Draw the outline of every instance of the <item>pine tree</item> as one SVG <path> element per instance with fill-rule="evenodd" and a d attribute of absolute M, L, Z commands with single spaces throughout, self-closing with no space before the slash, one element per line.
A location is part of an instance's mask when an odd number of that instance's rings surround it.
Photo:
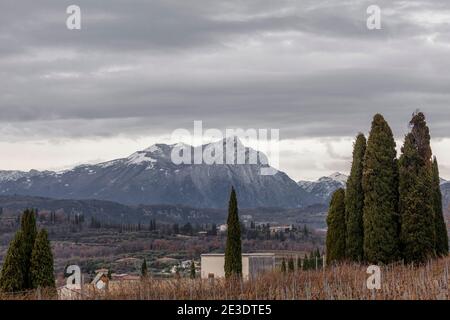
<path fill-rule="evenodd" d="M 362 184 L 364 157 L 366 148 L 366 137 L 362 134 L 359 133 L 354 144 L 353 154 L 353 158 L 350 175 L 347 181 L 345 202 L 346 212 L 346 255 L 350 260 L 357 261 L 361 261 L 363 258 L 363 243 L 364 233 L 363 218 L 364 194 Z"/>
<path fill-rule="evenodd" d="M 48 239 L 48 235 L 46 230 L 42 228 L 39 232 L 36 237 L 35 243 L 33 248 L 30 266 L 30 277 L 33 288 L 55 288 L 54 267 L 53 255 L 52 253 L 50 243 Z"/>
<path fill-rule="evenodd" d="M 327 218 L 327 224 L 328 228 L 326 236 L 326 241 L 327 263 L 328 264 L 341 261 L 345 259 L 346 232 L 345 215 L 345 191 L 341 188 L 334 192 L 330 205 Z M 312 252 L 311 254 L 311 259 L 315 259 Z"/>
<path fill-rule="evenodd" d="M 399 232 L 398 198 L 398 169 L 397 165 L 395 143 L 392 131 L 382 115 L 378 114 L 374 116 L 369 137 L 367 142 L 366 151 L 364 159 L 363 182 L 364 198 L 363 221 L 364 229 L 364 255 L 366 260 L 371 263 L 389 263 L 395 261 L 399 258 L 399 242 L 398 238 Z"/>
<path fill-rule="evenodd" d="M 300 257 L 297 257 L 297 269 L 298 271 L 302 270 L 302 261 Z"/>
<path fill-rule="evenodd" d="M 30 276 L 31 257 L 34 246 L 37 233 L 36 220 L 36 215 L 34 210 L 26 209 L 22 215 L 21 220 L 21 230 L 23 239 L 22 243 L 23 247 L 24 260 L 23 267 L 24 279 L 24 283 L 25 289 L 29 289 L 33 288 L 32 282 Z"/>
<path fill-rule="evenodd" d="M 241 277 L 242 273 L 241 237 L 241 233 L 238 212 L 238 207 L 235 189 L 232 186 L 229 202 L 227 224 L 227 236 L 225 254 L 225 262 L 224 269 L 226 278 L 233 276 Z"/>
<path fill-rule="evenodd" d="M 194 260 L 191 261 L 190 272 L 190 277 L 191 279 L 195 279 L 196 277 L 196 272 Z"/>
<path fill-rule="evenodd" d="M 288 271 L 290 272 L 294 272 L 295 270 L 294 260 L 291 256 L 288 260 Z"/>
<path fill-rule="evenodd" d="M 146 278 L 148 275 L 148 270 L 147 265 L 145 257 L 144 259 L 141 266 L 141 276 L 142 278 Z"/>
<path fill-rule="evenodd" d="M 5 257 L 0 276 L 0 291 L 9 293 L 21 291 L 24 289 L 25 283 L 25 278 L 23 272 L 24 258 L 22 241 L 24 240 L 22 234 L 19 230 L 15 235 L 14 239 L 11 242 Z"/>
<path fill-rule="evenodd" d="M 281 271 L 282 273 L 286 273 L 286 264 L 285 259 L 283 256 L 281 267 Z"/>
<path fill-rule="evenodd" d="M 448 255 L 449 246 L 448 245 L 448 236 L 447 229 L 443 214 L 442 205 L 442 196 L 440 188 L 440 181 L 438 163 L 436 157 L 434 157 L 433 164 L 432 175 L 433 173 L 433 205 L 435 217 L 435 221 L 436 247 L 436 253 L 440 256 L 444 256 Z"/>

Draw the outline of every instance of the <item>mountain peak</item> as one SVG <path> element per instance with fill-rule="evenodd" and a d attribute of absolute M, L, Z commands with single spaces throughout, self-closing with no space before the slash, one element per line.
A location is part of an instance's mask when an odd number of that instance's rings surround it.
<path fill-rule="evenodd" d="M 339 181 L 345 183 L 347 182 L 348 178 L 348 176 L 339 172 L 334 172 L 328 177 L 334 180 Z"/>
<path fill-rule="evenodd" d="M 163 146 L 163 144 L 154 144 L 149 147 L 141 151 L 143 151 L 153 153 L 159 152 L 158 153 L 162 152 L 162 150 L 161 146 Z"/>

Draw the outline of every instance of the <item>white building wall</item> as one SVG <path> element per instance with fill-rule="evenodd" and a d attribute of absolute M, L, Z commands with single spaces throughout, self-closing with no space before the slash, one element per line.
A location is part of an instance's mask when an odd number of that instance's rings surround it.
<path fill-rule="evenodd" d="M 242 254 L 242 275 L 245 280 L 248 280 L 250 276 L 254 276 L 262 272 L 273 270 L 275 263 L 275 259 L 274 255 L 269 254 L 263 255 L 254 254 L 256 255 L 248 254 Z M 221 278 L 225 277 L 224 268 L 224 255 L 218 254 L 207 254 L 201 256 L 201 279 L 208 279 L 210 274 L 215 278 Z"/>
<path fill-rule="evenodd" d="M 203 256 L 202 254 L 201 259 L 201 278 L 204 279 L 208 279 L 210 274 L 212 274 L 214 278 L 221 278 L 225 276 L 224 269 L 224 256 L 217 255 L 209 256 Z"/>

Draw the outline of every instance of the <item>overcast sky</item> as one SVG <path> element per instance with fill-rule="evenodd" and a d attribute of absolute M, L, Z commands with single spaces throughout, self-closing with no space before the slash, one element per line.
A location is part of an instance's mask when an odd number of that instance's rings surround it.
<path fill-rule="evenodd" d="M 156 142 L 169 142 L 172 131 L 177 128 L 192 130 L 194 120 L 202 120 L 205 128 L 278 128 L 282 139 L 280 168 L 294 179 L 314 179 L 336 171 L 349 172 L 353 137 L 360 131 L 369 132 L 372 115 L 378 112 L 383 114 L 392 127 L 400 145 L 412 113 L 418 109 L 426 113 L 432 136 L 433 150 L 440 162 L 442 177 L 450 178 L 450 2 L 446 0 L 421 1 L 301 0 L 243 0 L 225 1 L 201 0 L 85 0 L 23 1 L 3 0 L 0 6 L 0 169 L 60 169 L 82 163 L 89 163 L 127 156 Z M 81 6 L 82 30 L 66 29 L 66 7 L 72 4 Z M 381 8 L 382 30 L 367 30 L 367 6 L 375 4 Z"/>

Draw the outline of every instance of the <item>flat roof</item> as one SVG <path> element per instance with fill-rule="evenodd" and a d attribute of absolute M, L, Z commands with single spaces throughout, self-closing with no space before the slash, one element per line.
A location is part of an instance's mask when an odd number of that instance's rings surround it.
<path fill-rule="evenodd" d="M 275 256 L 275 253 L 242 253 L 242 256 Z M 205 254 L 201 254 L 201 256 L 216 256 L 220 257 L 226 255 L 223 253 L 207 253 Z"/>

